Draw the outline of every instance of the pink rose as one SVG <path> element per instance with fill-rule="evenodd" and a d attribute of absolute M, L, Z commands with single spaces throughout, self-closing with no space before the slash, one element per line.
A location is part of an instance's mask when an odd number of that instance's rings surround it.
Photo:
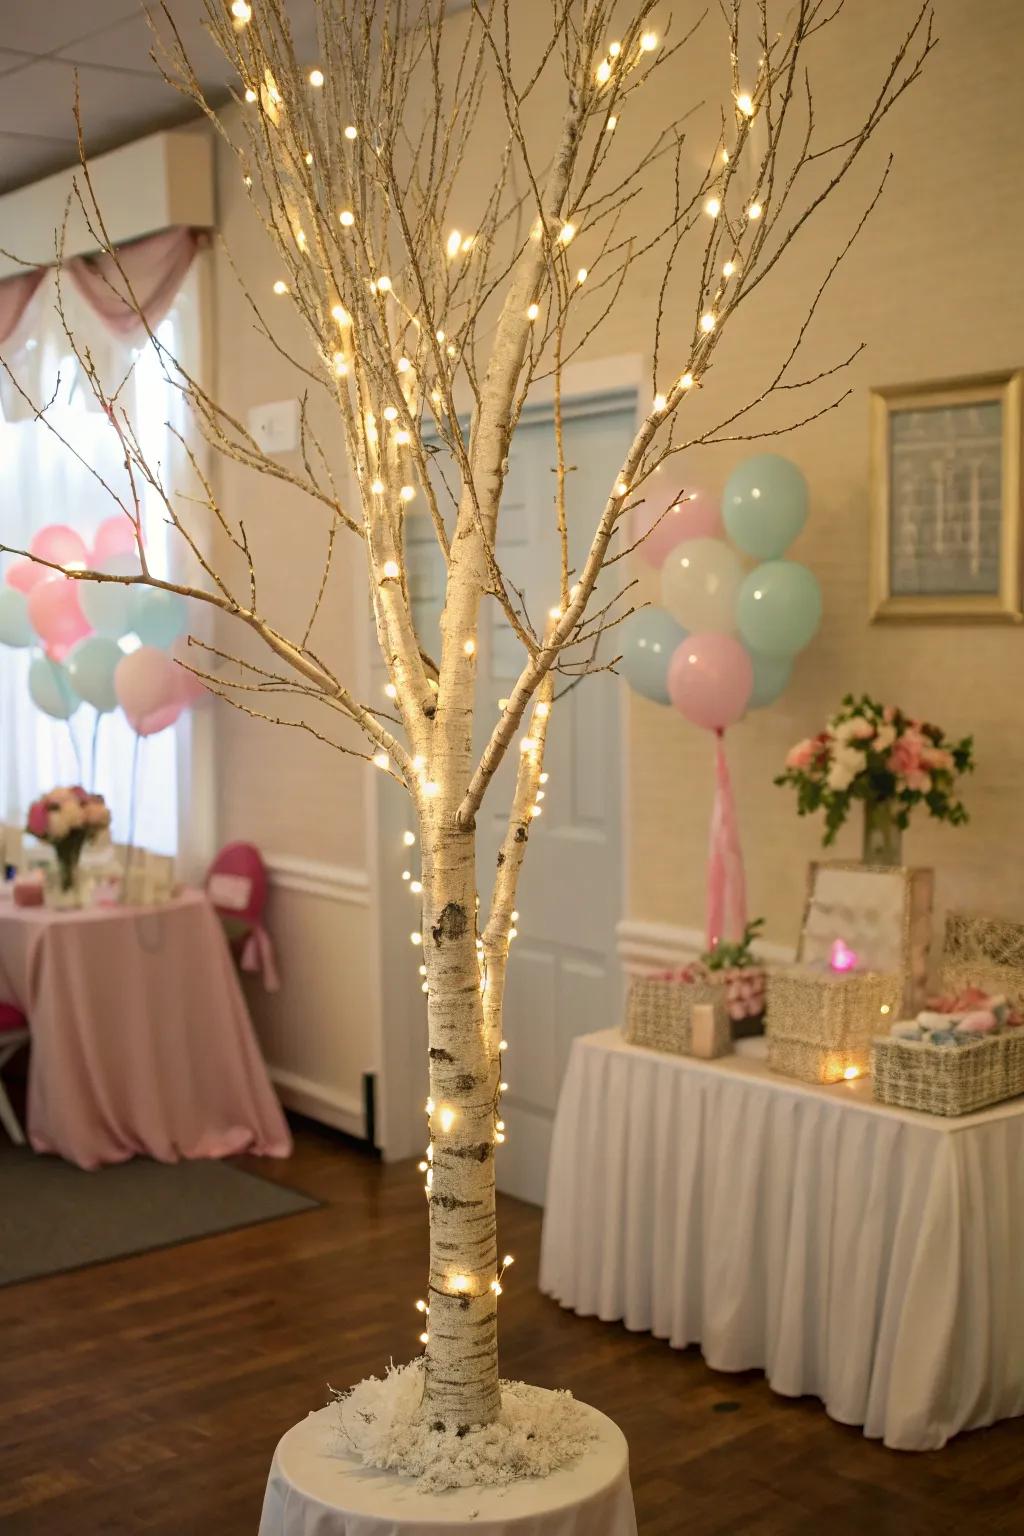
<path fill-rule="evenodd" d="M 930 790 L 932 782 L 930 774 L 921 769 L 913 769 L 904 775 L 907 787 L 911 790 L 926 793 Z"/>
<path fill-rule="evenodd" d="M 887 761 L 887 765 L 894 774 L 906 777 L 920 769 L 923 746 L 922 738 L 915 731 L 909 730 L 895 740 Z"/>
<path fill-rule="evenodd" d="M 48 811 L 45 801 L 38 800 L 30 806 L 27 822 L 27 829 L 30 834 L 38 838 L 45 838 L 48 830 Z"/>
<path fill-rule="evenodd" d="M 807 737 L 791 748 L 786 757 L 785 764 L 787 768 L 799 770 L 808 767 L 814 759 L 816 752 L 816 743 Z"/>

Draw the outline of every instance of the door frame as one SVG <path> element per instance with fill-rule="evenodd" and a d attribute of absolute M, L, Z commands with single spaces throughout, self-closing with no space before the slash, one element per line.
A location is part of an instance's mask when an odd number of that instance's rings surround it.
<path fill-rule="evenodd" d="M 386 1162 L 422 1155 L 424 1140 L 421 1075 L 410 1057 L 406 1024 L 410 1007 L 423 1007 L 410 944 L 394 932 L 385 932 L 384 916 L 389 906 L 384 893 L 385 882 L 393 884 L 394 850 L 385 847 L 381 836 L 382 794 L 388 792 L 379 775 L 369 775 L 367 806 L 367 849 L 372 937 L 369 960 L 375 971 L 377 1051 L 377 1141 Z M 562 396 L 566 404 L 634 393 L 637 428 L 644 422 L 650 370 L 642 354 L 633 353 L 573 363 L 563 371 Z M 620 907 L 626 915 L 630 882 L 632 830 L 629 815 L 631 796 L 629 744 L 631 705 L 628 693 L 619 714 L 621 886 Z M 358 630 L 363 637 L 360 674 L 365 680 L 364 697 L 372 697 L 371 679 L 374 671 L 369 623 L 361 623 Z M 554 380 L 544 379 L 531 389 L 528 405 L 533 412 L 554 405 Z M 359 584 L 359 612 L 366 608 L 365 581 Z M 400 975 L 403 962 L 409 977 Z"/>

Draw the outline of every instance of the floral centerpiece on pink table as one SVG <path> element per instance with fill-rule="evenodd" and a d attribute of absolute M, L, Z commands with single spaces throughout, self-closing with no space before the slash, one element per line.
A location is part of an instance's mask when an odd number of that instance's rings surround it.
<path fill-rule="evenodd" d="M 883 705 L 865 695 L 846 695 L 822 733 L 797 743 L 787 755 L 785 770 L 773 782 L 796 788 L 798 814 L 805 815 L 820 809 L 825 813 L 824 845 L 831 845 L 856 800 L 864 806 L 863 858 L 866 863 L 891 865 L 900 863 L 900 841 L 914 807 L 924 804 L 931 816 L 958 826 L 969 818 L 957 792 L 957 776 L 974 769 L 972 736 L 952 742 L 939 726 L 913 718 L 894 706 Z"/>
<path fill-rule="evenodd" d="M 27 819 L 27 831 L 38 840 L 49 843 L 55 849 L 60 873 L 60 890 L 65 899 L 76 893 L 78 866 L 85 845 L 105 832 L 110 826 L 110 812 L 101 795 L 88 793 L 80 786 L 58 787 L 43 795 L 30 806 Z"/>

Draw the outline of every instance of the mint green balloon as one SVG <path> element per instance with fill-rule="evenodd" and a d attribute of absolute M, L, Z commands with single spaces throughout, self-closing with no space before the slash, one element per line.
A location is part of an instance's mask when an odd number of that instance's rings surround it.
<path fill-rule="evenodd" d="M 179 594 L 161 589 L 138 586 L 134 591 L 131 627 L 144 645 L 166 650 L 181 634 L 187 625 L 187 609 L 185 601 Z"/>
<path fill-rule="evenodd" d="M 71 684 L 67 671 L 62 664 L 51 660 L 46 655 L 37 655 L 30 663 L 28 681 L 30 695 L 34 704 L 41 712 L 57 720 L 69 720 L 79 706 L 80 701 Z"/>
<path fill-rule="evenodd" d="M 753 687 L 747 709 L 764 707 L 776 701 L 788 686 L 792 671 L 792 659 L 788 657 L 773 657 L 761 653 L 749 652 L 753 673 Z"/>
<path fill-rule="evenodd" d="M 673 654 L 687 633 L 668 612 L 658 607 L 648 607 L 631 614 L 615 633 L 618 637 L 614 642 L 623 655 L 618 668 L 633 690 L 649 700 L 664 705 L 670 704 L 667 682 L 668 666 Z"/>
<path fill-rule="evenodd" d="M 792 657 L 804 648 L 815 634 L 821 622 L 822 604 L 819 582 L 810 570 L 795 562 L 775 560 L 756 567 L 745 579 L 739 591 L 736 614 L 739 633 L 749 651 L 773 658 Z"/>
<path fill-rule="evenodd" d="M 744 552 L 762 561 L 775 560 L 782 556 L 803 528 L 808 513 L 808 492 L 806 480 L 798 467 L 780 454 L 765 453 L 747 459 L 732 472 L 726 484 L 722 500 L 723 521 L 730 538 Z"/>
<path fill-rule="evenodd" d="M 66 668 L 72 686 L 81 699 L 90 704 L 100 713 L 110 712 L 117 707 L 118 701 L 114 685 L 114 671 L 124 654 L 115 640 L 104 636 L 88 636 L 76 644 L 66 658 Z"/>
<path fill-rule="evenodd" d="M 0 586 L 0 645 L 17 648 L 22 648 L 36 643 L 36 637 L 28 615 L 27 597 L 23 592 L 10 586 Z"/>
<path fill-rule="evenodd" d="M 79 601 L 83 613 L 97 635 L 115 640 L 132 631 L 133 606 L 136 588 L 112 582 L 82 582 L 78 585 Z M 110 557 L 98 567 L 104 573 L 120 575 L 134 575 L 140 570 L 139 558 L 131 552 Z"/>

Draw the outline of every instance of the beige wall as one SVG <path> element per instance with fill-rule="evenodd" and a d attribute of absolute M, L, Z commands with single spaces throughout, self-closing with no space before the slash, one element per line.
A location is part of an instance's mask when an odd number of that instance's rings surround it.
<path fill-rule="evenodd" d="M 826 296 L 807 341 L 805 374 L 829 365 L 863 338 L 868 350 L 849 370 L 853 396 L 826 417 L 770 445 L 799 462 L 811 484 L 812 518 L 794 550 L 821 578 L 826 608 L 822 633 L 799 662 L 785 700 L 733 731 L 730 740 L 754 912 L 766 914 L 769 936 L 782 944 L 795 940 L 806 863 L 819 849 L 816 825 L 797 821 L 789 795 L 770 786 L 788 744 L 817 726 L 846 689 L 867 689 L 977 738 L 979 770 L 967 793 L 973 823 L 964 831 L 920 823 L 907 838 L 909 858 L 938 867 L 940 901 L 1019 912 L 1022 885 L 1013 854 L 1023 828 L 1024 740 L 1018 726 L 1023 633 L 1011 628 L 871 627 L 867 621 L 867 389 L 872 385 L 936 379 L 1024 364 L 1022 281 L 1024 155 L 1019 84 L 1024 75 L 1024 19 L 1019 0 L 935 0 L 941 43 L 920 83 L 899 103 L 847 189 L 819 213 L 726 336 L 692 419 L 704 426 L 755 390 L 787 347 L 822 270 L 854 225 L 891 148 L 897 158 L 883 201 Z M 332 756 L 319 744 L 221 712 L 222 834 L 253 836 L 272 852 L 366 868 L 369 791 L 361 766 Z M 703 869 L 711 791 L 711 742 L 666 711 L 634 699 L 629 709 L 629 917 L 697 927 L 703 918 Z M 321 546 L 324 527 L 296 496 L 229 467 L 225 481 L 231 503 L 245 504 L 269 611 L 287 627 L 311 598 L 300 578 Z M 855 118 L 873 97 L 914 0 L 856 0 L 816 57 L 822 132 Z M 236 410 L 297 393 L 295 375 L 255 334 L 223 260 L 219 260 L 218 331 L 221 394 Z M 724 86 L 721 31 L 713 7 L 701 38 L 630 104 L 619 130 L 644 144 L 667 109 L 678 111 Z M 230 161 L 221 157 L 221 230 L 261 301 L 278 273 Z M 586 349 L 589 360 L 646 351 L 658 267 L 649 260 L 633 273 L 619 308 Z M 315 642 L 339 666 L 358 646 L 361 609 L 342 570 Z M 694 450 L 679 478 L 718 491 L 749 444 Z M 485 186 L 498 124 L 483 122 L 455 220 L 468 229 Z M 715 119 L 704 112 L 690 126 L 686 153 L 698 164 L 714 139 Z M 516 18 L 528 36 L 549 10 L 545 0 L 517 0 Z M 653 172 L 633 217 L 665 207 Z M 529 120 L 535 139 L 546 132 L 544 101 L 536 101 Z M 671 327 L 665 378 L 686 359 L 672 350 Z M 687 288 L 678 335 L 682 347 L 692 298 Z M 857 840 L 850 832 L 837 851 L 854 854 Z"/>

